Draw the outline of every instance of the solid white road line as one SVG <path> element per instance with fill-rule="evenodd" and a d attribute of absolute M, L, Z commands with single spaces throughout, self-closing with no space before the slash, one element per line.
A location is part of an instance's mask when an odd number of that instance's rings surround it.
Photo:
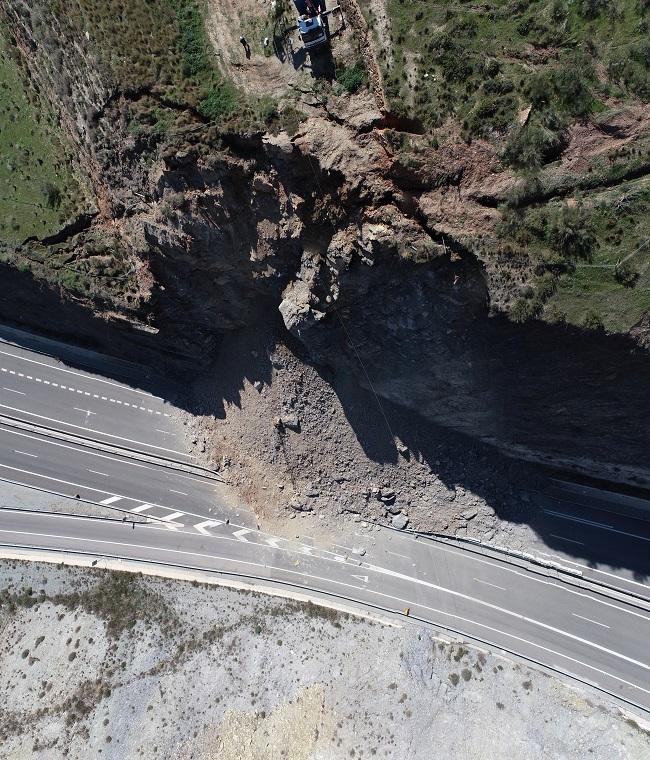
<path fill-rule="evenodd" d="M 110 492 L 92 487 L 87 485 L 78 484 L 73 482 L 44 475 L 39 473 L 7 465 L 0 463 L 0 468 L 14 471 L 33 476 L 38 478 L 79 488 L 98 493 L 110 493 Z"/>
<path fill-rule="evenodd" d="M 107 474 L 102 472 L 89 469 L 88 468 L 88 472 L 106 477 L 111 477 Z"/>
<path fill-rule="evenodd" d="M 650 695 L 650 689 L 645 688 L 555 650 L 506 631 L 483 624 L 468 618 L 407 599 L 391 595 L 368 588 L 366 592 L 392 600 L 404 605 L 414 606 L 499 634 L 567 660 Z M 74 537 L 76 541 L 127 547 L 133 549 L 145 549 L 149 551 L 153 548 L 159 552 L 218 561 L 222 561 L 251 566 L 269 571 L 276 571 L 346 587 L 357 589 L 357 586 L 330 578 L 326 578 L 295 570 L 250 561 L 175 549 L 160 548 L 143 545 L 95 539 Z M 71 538 L 66 536 L 10 530 L 0 528 L 0 533 L 5 533 L 63 540 Z M 153 526 L 149 526 L 148 530 L 157 529 Z M 74 553 L 74 549 L 69 549 L 70 553 Z M 84 519 L 80 517 L 75 519 Z"/>
<path fill-rule="evenodd" d="M 614 656 L 650 671 L 650 665 L 639 661 L 578 636 L 538 620 L 507 609 L 503 607 L 469 595 L 425 581 L 420 578 L 410 576 L 394 571 L 367 563 L 363 567 L 381 574 L 387 575 L 421 585 L 488 608 L 503 614 L 537 626 L 546 630 L 554 632 L 603 652 Z"/>
<path fill-rule="evenodd" d="M 120 459 L 103 454 L 93 450 L 85 450 L 78 447 L 69 445 L 32 435 L 19 431 L 8 428 L 2 428 L 2 432 L 8 433 L 49 445 L 67 449 L 73 450 L 79 454 L 83 454 L 89 456 L 93 456 L 126 465 L 133 466 L 143 469 L 152 469 L 146 465 L 134 462 L 128 458 Z"/>
<path fill-rule="evenodd" d="M 0 355 L 5 355 L 19 360 L 46 367 L 49 369 L 81 377 L 88 381 L 101 383 L 119 388 L 124 391 L 132 392 L 144 396 L 156 399 L 156 400 L 165 401 L 161 397 L 157 397 L 150 393 L 136 389 L 131 388 L 128 386 L 110 381 L 88 374 L 78 372 L 49 364 L 5 351 L 0 350 Z"/>
<path fill-rule="evenodd" d="M 558 585 L 555 580 L 547 579 L 533 575 L 524 568 L 503 564 L 498 560 L 469 553 L 464 550 L 439 543 L 425 544 L 413 539 L 408 539 L 400 534 L 399 539 L 412 541 L 419 544 L 421 548 L 427 548 L 431 553 L 438 552 L 448 553 L 457 556 L 461 555 L 465 558 L 469 558 L 476 563 L 489 566 L 494 569 L 498 568 L 502 572 L 524 577 L 529 581 L 545 585 L 553 585 L 560 589 L 566 594 L 583 597 L 587 595 L 564 584 Z M 602 605 L 614 608 L 624 613 L 650 620 L 650 618 L 632 610 L 622 608 L 600 597 L 591 599 Z M 547 555 L 554 556 L 557 560 L 557 555 Z"/>
<path fill-rule="evenodd" d="M 168 489 L 170 492 L 178 494 L 185 496 L 188 496 L 188 494 L 184 492 L 179 491 L 174 489 Z"/>
<path fill-rule="evenodd" d="M 5 387 L 3 387 L 3 390 L 14 393 L 20 395 L 26 395 L 26 393 L 21 391 Z"/>
<path fill-rule="evenodd" d="M 572 613 L 573 616 L 589 622 L 594 624 L 605 628 L 610 629 L 610 626 L 583 616 L 579 615 L 575 613 Z"/>
<path fill-rule="evenodd" d="M 19 450 L 14 450 L 14 453 L 20 454 L 26 456 L 34 458 L 38 458 L 38 455 L 36 455 L 26 452 Z"/>
<path fill-rule="evenodd" d="M 503 587 L 497 585 L 477 578 L 473 578 L 473 580 L 482 584 L 501 590 L 506 591 L 507 589 Z"/>
<path fill-rule="evenodd" d="M 400 554 L 387 549 L 386 548 L 386 553 L 402 558 L 409 560 L 412 559 L 406 555 Z"/>
<path fill-rule="evenodd" d="M 650 542 L 650 536 L 644 536 L 617 529 L 609 525 L 586 519 L 563 514 L 552 510 L 544 509 L 543 512 L 558 518 L 572 521 L 609 531 L 621 535 L 623 535 L 637 539 Z"/>
<path fill-rule="evenodd" d="M 559 540 L 560 540 L 583 546 L 584 542 L 579 541 L 565 537 L 557 535 L 558 534 L 549 534 L 550 536 Z"/>
<path fill-rule="evenodd" d="M 20 412 L 47 421 L 65 425 L 65 426 L 91 432 L 108 437 L 145 446 L 154 449 L 171 453 L 185 457 L 191 458 L 188 454 L 141 441 L 135 440 L 82 426 L 73 424 L 65 421 L 37 414 L 30 411 L 12 407 L 4 404 L 0 404 L 0 408 L 4 408 L 16 412 Z"/>

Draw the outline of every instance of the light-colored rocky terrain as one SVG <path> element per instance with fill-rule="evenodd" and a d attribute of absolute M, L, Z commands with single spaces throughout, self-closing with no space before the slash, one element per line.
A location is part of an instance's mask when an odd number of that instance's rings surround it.
<path fill-rule="evenodd" d="M 650 752 L 650 736 L 633 718 L 532 668 L 436 635 L 415 626 L 396 626 L 294 601 L 241 590 L 111 572 L 5 560 L 0 563 L 0 691 L 0 758 L 44 760 L 102 758 L 121 760 L 141 758 L 199 760 L 333 760 L 380 757 L 407 760 L 569 758 L 573 760 L 643 760 Z"/>

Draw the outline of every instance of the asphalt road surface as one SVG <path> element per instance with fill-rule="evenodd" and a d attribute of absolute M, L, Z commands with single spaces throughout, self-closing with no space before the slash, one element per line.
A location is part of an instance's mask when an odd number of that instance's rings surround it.
<path fill-rule="evenodd" d="M 183 444 L 181 427 L 176 420 L 174 408 L 165 400 L 137 387 L 65 365 L 55 358 L 0 340 L 0 414 L 71 434 L 88 437 L 109 444 L 183 461 L 192 461 Z"/>
<path fill-rule="evenodd" d="M 576 677 L 650 711 L 650 606 L 633 604 L 492 558 L 438 543 L 401 535 L 384 536 L 363 558 L 354 554 L 354 547 L 325 549 L 295 542 L 215 520 L 205 520 L 173 530 L 159 524 L 131 525 L 97 518 L 4 510 L 0 530 L 0 543 L 11 546 L 44 548 L 141 560 L 244 575 L 333 595 L 403 614 L 408 607 L 410 616 L 459 631 Z"/>
<path fill-rule="evenodd" d="M 115 520 L 4 509 L 0 513 L 0 544 L 112 556 L 255 576 L 269 582 L 290 584 L 399 612 L 409 607 L 410 615 L 501 647 L 596 685 L 645 709 L 650 709 L 650 605 L 639 596 L 650 600 L 650 537 L 642 500 L 620 504 L 620 496 L 554 484 L 536 496 L 540 507 L 533 526 L 540 537 L 539 553 L 563 559 L 588 577 L 638 597 L 597 590 L 595 585 L 564 582 L 554 575 L 475 548 L 471 550 L 385 530 L 359 535 L 324 548 L 274 537 L 230 520 L 229 510 L 218 501 L 217 481 L 212 475 L 181 472 L 164 457 L 191 464 L 192 458 L 184 449 L 182 430 L 171 405 L 133 382 L 118 381 L 21 346 L 0 342 L 0 479 L 156 519 L 157 523 L 132 525 Z M 45 429 L 89 439 L 85 442 L 59 439 Z M 16 428 L 15 419 L 41 426 L 41 432 Z M 92 441 L 125 449 L 123 453 L 98 449 Z M 112 366 L 108 357 L 97 359 L 104 373 Z M 157 457 L 156 461 L 131 455 L 128 450 Z M 85 355 L 84 366 L 93 358 Z"/>

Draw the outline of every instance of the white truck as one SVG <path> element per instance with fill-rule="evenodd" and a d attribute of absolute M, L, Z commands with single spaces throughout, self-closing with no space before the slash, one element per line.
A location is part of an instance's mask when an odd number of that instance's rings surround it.
<path fill-rule="evenodd" d="M 326 44 L 329 36 L 327 22 L 325 17 L 329 12 L 324 9 L 324 0 L 293 0 L 299 15 L 297 26 L 298 32 L 305 49 L 310 50 Z"/>

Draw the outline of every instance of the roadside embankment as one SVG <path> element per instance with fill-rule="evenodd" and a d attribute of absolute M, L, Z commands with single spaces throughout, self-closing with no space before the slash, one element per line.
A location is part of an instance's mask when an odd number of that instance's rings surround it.
<path fill-rule="evenodd" d="M 423 758 L 544 757 L 641 759 L 650 752 L 650 736 L 636 721 L 542 673 L 491 653 L 437 637 L 414 626 L 390 626 L 314 605 L 252 592 L 121 573 L 5 560 L 0 563 L 0 627 L 4 633 L 0 657 L 0 688 L 4 698 L 0 710 L 0 757 L 66 758 L 185 758 L 231 760 L 258 760 L 287 757 L 298 760 L 380 757 L 404 760 Z"/>

